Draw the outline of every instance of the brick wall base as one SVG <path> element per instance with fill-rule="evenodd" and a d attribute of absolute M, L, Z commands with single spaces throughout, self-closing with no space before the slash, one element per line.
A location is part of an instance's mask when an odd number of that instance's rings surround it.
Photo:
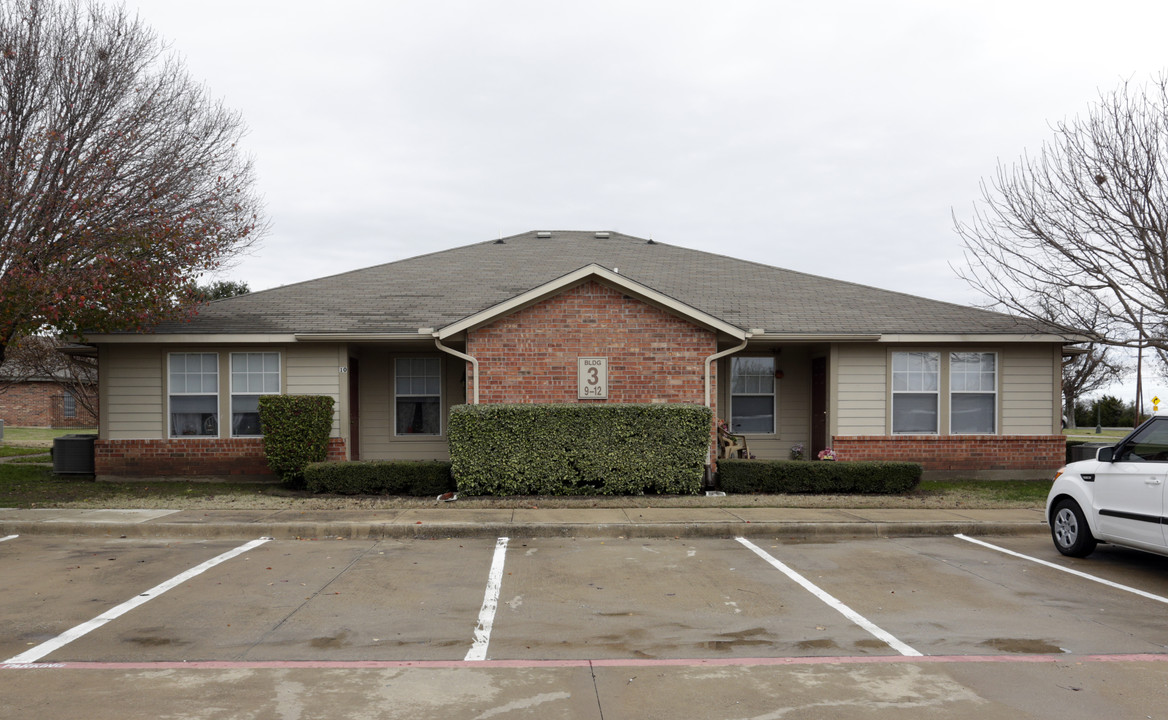
<path fill-rule="evenodd" d="M 228 439 L 112 440 L 96 440 L 95 445 L 95 475 L 100 476 L 157 476 L 161 477 L 220 476 L 251 476 L 272 475 L 263 453 L 263 442 L 261 438 L 234 438 Z M 329 438 L 328 460 L 343 461 L 346 455 L 344 438 Z"/>
<path fill-rule="evenodd" d="M 1039 471 L 1050 475 L 1065 463 L 1065 438 L 1060 435 L 1020 435 L 1012 436 L 834 436 L 832 446 L 839 460 L 863 461 L 868 460 L 900 461 L 921 463 L 928 474 L 981 474 L 997 471 Z"/>

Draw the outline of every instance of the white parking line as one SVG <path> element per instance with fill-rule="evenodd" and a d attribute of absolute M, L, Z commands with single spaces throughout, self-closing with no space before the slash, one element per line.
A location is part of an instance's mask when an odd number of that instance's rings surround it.
<path fill-rule="evenodd" d="M 190 569 L 119 605 L 91 620 L 75 627 L 54 638 L 9 659 L 3 664 L 21 664 L 36 663 L 38 660 L 169 590 L 219 564 L 272 540 L 265 537 L 249 542 L 230 551 L 226 552 Z"/>
<path fill-rule="evenodd" d="M 828 605 L 871 634 L 884 642 L 904 656 L 921 657 L 922 654 L 874 624 L 828 593 L 810 582 L 806 578 L 743 537 L 738 537 L 737 540 L 761 558 L 796 582 Z"/>
<path fill-rule="evenodd" d="M 15 534 L 13 535 L 9 535 L 0 539 L 0 542 L 11 540 L 18 538 L 20 536 Z"/>
<path fill-rule="evenodd" d="M 495 550 L 477 626 L 474 631 L 474 641 L 463 661 L 481 661 L 485 660 L 501 587 L 506 550 L 510 538 L 500 537 L 497 541 Z"/>
<path fill-rule="evenodd" d="M 1168 604 L 1168 598 L 1114 582 L 1037 558 L 1029 556 L 973 538 L 958 533 L 954 537 L 1009 555 L 1023 559 L 1089 580 L 1117 589 L 1159 602 Z"/>

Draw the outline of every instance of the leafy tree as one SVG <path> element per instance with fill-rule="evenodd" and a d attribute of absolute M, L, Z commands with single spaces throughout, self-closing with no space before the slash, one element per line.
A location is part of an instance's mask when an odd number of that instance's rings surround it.
<path fill-rule="evenodd" d="M 1076 408 L 1076 418 L 1079 425 L 1083 427 L 1093 427 L 1098 423 L 1105 427 L 1133 427 L 1136 423 L 1136 410 L 1134 402 L 1125 403 L 1114 396 L 1105 395 L 1086 403 L 1077 403 Z"/>
<path fill-rule="evenodd" d="M 125 10 L 77 0 L 0 0 L 0 363 L 12 338 L 49 328 L 59 333 L 137 328 L 190 313 L 195 280 L 254 243 L 267 227 L 250 160 L 242 155 L 237 144 L 245 130 L 241 117 L 206 95 L 148 26 Z"/>
<path fill-rule="evenodd" d="M 195 297 L 200 302 L 207 302 L 243 295 L 251 293 L 247 283 L 243 281 L 220 280 L 206 285 L 199 285 L 195 291 Z"/>
<path fill-rule="evenodd" d="M 1113 346 L 1149 347 L 1168 352 L 1168 114 L 1168 75 L 1143 87 L 1124 83 L 1091 106 L 1087 115 L 1056 123 L 1053 138 L 1035 155 L 1026 154 L 1010 166 L 999 164 L 995 177 L 982 183 L 982 197 L 969 221 L 954 221 L 963 242 L 966 264 L 957 273 L 990 298 L 994 306 L 1036 320 L 1050 320 L 1069 334 L 1091 333 L 1100 341 Z"/>

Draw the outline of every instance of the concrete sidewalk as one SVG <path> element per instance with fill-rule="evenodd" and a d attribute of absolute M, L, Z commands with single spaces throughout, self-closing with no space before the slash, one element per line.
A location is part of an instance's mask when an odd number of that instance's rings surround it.
<path fill-rule="evenodd" d="M 463 509 L 442 507 L 431 509 L 308 511 L 296 510 L 230 510 L 0 509 L 0 535 L 62 535 L 108 537 L 185 537 L 247 539 L 264 536 L 280 539 L 495 537 L 708 537 L 765 536 L 795 540 L 965 534 L 996 535 L 1042 534 L 1049 531 L 1040 509 L 976 510 L 749 508 L 506 509 Z"/>

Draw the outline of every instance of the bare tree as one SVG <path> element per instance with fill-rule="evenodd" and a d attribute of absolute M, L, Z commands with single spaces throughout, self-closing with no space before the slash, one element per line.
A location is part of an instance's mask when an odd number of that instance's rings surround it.
<path fill-rule="evenodd" d="M 1069 334 L 1090 333 L 1098 340 L 1112 346 L 1168 348 L 1168 109 L 1168 76 L 1142 87 L 1124 83 L 1091 106 L 1087 116 L 1056 123 L 1053 138 L 1044 144 L 1037 156 L 1024 155 L 1010 167 L 999 164 L 995 177 L 982 183 L 982 198 L 968 222 L 953 219 L 964 244 L 965 266 L 956 270 L 960 276 L 991 299 L 994 307 L 1034 319 L 1052 322 Z"/>
<path fill-rule="evenodd" d="M 1096 343 L 1089 343 L 1082 354 L 1076 355 L 1063 363 L 1062 390 L 1065 404 L 1067 421 L 1070 427 L 1076 427 L 1075 408 L 1077 400 L 1104 388 L 1124 375 L 1129 370 L 1123 361 L 1116 357 L 1115 349 Z"/>
<path fill-rule="evenodd" d="M 138 328 L 189 313 L 196 279 L 250 246 L 266 228 L 250 162 L 237 147 L 245 129 L 240 116 L 207 96 L 149 27 L 122 7 L 110 9 L 90 0 L 0 0 L 0 363 L 12 338 L 48 329 L 60 333 Z"/>
<path fill-rule="evenodd" d="M 48 336 L 23 336 L 15 339 L 9 346 L 5 362 L 0 367 L 0 394 L 15 384 L 31 380 L 52 381 L 74 398 L 77 404 L 93 417 L 97 417 L 98 406 L 97 387 L 98 380 L 97 357 L 93 354 L 69 352 L 72 348 L 61 339 Z"/>

